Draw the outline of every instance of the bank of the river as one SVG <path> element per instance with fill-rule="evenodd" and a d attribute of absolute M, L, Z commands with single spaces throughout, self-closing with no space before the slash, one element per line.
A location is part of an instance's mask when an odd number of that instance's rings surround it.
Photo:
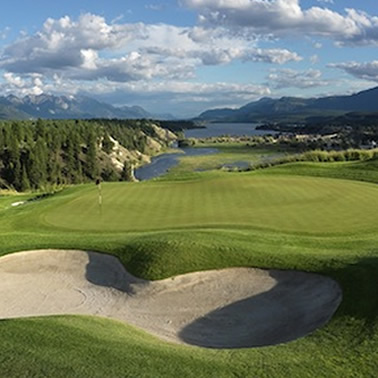
<path fill-rule="evenodd" d="M 220 168 L 225 165 L 227 167 L 230 165 L 235 168 L 247 168 L 251 163 L 251 161 L 256 161 L 256 153 L 242 143 L 238 146 L 232 145 L 232 151 L 228 151 L 229 145 L 217 145 L 216 148 L 207 146 L 192 148 L 180 148 L 177 152 L 165 153 L 156 156 L 152 158 L 150 163 L 137 168 L 134 173 L 137 180 L 143 181 L 159 177 L 165 174 L 171 169 L 177 167 L 180 163 L 196 161 L 203 166 L 194 166 L 188 171 L 204 170 Z M 186 130 L 184 134 L 186 138 L 208 138 L 228 135 L 237 137 L 244 136 L 259 136 L 271 134 L 272 133 L 256 129 L 259 124 L 243 123 L 212 123 L 203 128 Z M 231 152 L 232 156 L 229 156 Z"/>
<path fill-rule="evenodd" d="M 136 169 L 134 173 L 136 179 L 140 181 L 144 181 L 158 177 L 168 172 L 169 169 L 179 164 L 179 159 L 184 156 L 191 156 L 212 155 L 217 153 L 219 151 L 215 148 L 183 148 L 178 150 L 178 152 L 168 153 L 158 155 L 152 158 L 151 163 L 142 166 Z"/>

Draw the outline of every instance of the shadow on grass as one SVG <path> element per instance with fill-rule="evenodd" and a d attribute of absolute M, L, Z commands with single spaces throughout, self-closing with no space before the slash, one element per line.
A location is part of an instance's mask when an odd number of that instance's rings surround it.
<path fill-rule="evenodd" d="M 328 275 L 339 282 L 343 290 L 343 301 L 337 313 L 338 316 L 349 316 L 366 321 L 367 325 L 375 323 L 378 317 L 378 257 L 365 257 L 351 264 L 338 268 L 328 268 L 324 270 L 324 274 Z"/>
<path fill-rule="evenodd" d="M 271 275 L 276 281 L 276 285 L 268 291 L 233 303 L 227 306 L 215 310 L 193 321 L 181 329 L 178 336 L 186 343 L 207 348 L 247 348 L 278 344 L 293 340 L 306 335 L 327 323 L 331 317 L 344 322 L 344 318 L 357 319 L 361 325 L 361 340 L 369 336 L 370 331 L 373 335 L 378 317 L 378 257 L 367 257 L 354 262 L 326 261 L 313 262 L 313 270 L 337 281 L 342 288 L 343 300 L 338 309 L 340 293 L 329 287 L 328 291 L 320 284 L 306 285 L 300 272 L 297 278 L 288 282 L 280 271 L 272 271 Z M 105 254 L 107 259 L 104 264 L 104 254 L 90 254 L 86 274 L 87 279 L 97 285 L 115 288 L 131 295 L 135 294 L 132 286 L 148 281 L 141 280 L 126 272 L 117 258 Z M 135 259 L 140 263 L 155 263 L 153 258 L 145 260 L 146 256 Z M 306 269 L 306 263 L 298 261 L 298 269 Z M 301 300 L 297 300 L 297 294 L 302 290 Z M 348 332 L 347 328 L 339 332 Z M 133 259 L 129 262 L 133 265 Z"/>
<path fill-rule="evenodd" d="M 215 310 L 200 318 L 196 319 L 180 331 L 179 336 L 185 343 L 210 348 L 247 348 L 274 345 L 290 341 L 306 335 L 327 323 L 336 310 L 341 300 L 341 290 L 336 282 L 323 276 L 290 271 L 271 271 L 270 276 L 276 281 L 276 285 L 271 289 L 263 293 L 233 303 L 227 306 Z"/>

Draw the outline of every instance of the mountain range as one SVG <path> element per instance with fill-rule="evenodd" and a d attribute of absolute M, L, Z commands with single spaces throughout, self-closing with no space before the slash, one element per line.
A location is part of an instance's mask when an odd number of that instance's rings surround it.
<path fill-rule="evenodd" d="M 236 109 L 226 108 L 207 110 L 194 119 L 198 121 L 215 122 L 301 122 L 329 116 L 337 116 L 352 112 L 378 112 L 378 87 L 352 94 L 352 95 L 322 97 L 318 98 L 283 97 L 277 99 L 265 97 Z M 40 95 L 29 95 L 22 97 L 11 95 L 0 97 L 0 119 L 90 119 L 94 118 L 119 119 L 141 119 L 172 120 L 176 118 L 170 114 L 157 114 L 151 113 L 139 106 L 114 106 L 86 96 L 59 96 L 42 94 Z"/>
<path fill-rule="evenodd" d="M 153 114 L 138 106 L 124 106 L 118 107 L 84 96 L 58 96 L 42 94 L 40 95 L 28 95 L 24 97 L 18 97 L 14 95 L 0 97 L 0 119 L 31 119 L 35 118 L 50 119 L 80 119 L 103 118 L 111 119 L 115 118 L 122 119 L 138 119 L 142 118 L 151 119 L 175 119 L 171 114 Z"/>
<path fill-rule="evenodd" d="M 351 112 L 378 112 L 378 87 L 377 87 L 351 95 L 337 96 L 332 96 L 317 98 L 284 97 L 276 99 L 265 97 L 257 101 L 251 102 L 237 109 L 225 108 L 208 110 L 202 113 L 196 118 L 197 120 L 215 122 L 254 122 L 258 121 L 281 122 L 291 122 L 304 121 L 318 117 L 342 115 Z"/>

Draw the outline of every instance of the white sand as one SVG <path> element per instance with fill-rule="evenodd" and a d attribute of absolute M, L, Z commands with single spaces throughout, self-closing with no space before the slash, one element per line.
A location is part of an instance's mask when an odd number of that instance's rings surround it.
<path fill-rule="evenodd" d="M 237 268 L 190 273 L 159 281 L 145 281 L 134 277 L 127 272 L 116 257 L 99 253 L 68 250 L 43 250 L 17 253 L 0 258 L 0 319 L 59 314 L 85 314 L 113 318 L 141 328 L 164 340 L 207 347 L 223 348 L 251 347 L 283 343 L 303 336 L 326 324 L 337 308 L 341 300 L 341 289 L 335 281 L 319 275 L 292 271 L 262 270 L 249 268 Z"/>
<path fill-rule="evenodd" d="M 13 207 L 16 207 L 24 204 L 26 202 L 24 201 L 20 201 L 16 202 L 14 202 L 10 205 Z"/>

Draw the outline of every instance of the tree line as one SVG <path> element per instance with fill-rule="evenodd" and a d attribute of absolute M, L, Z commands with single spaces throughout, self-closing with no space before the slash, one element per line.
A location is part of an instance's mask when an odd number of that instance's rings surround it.
<path fill-rule="evenodd" d="M 119 172 L 106 157 L 113 149 L 112 138 L 116 139 L 122 146 L 130 150 L 137 150 L 145 154 L 147 147 L 147 137 L 157 137 L 151 122 L 143 120 L 43 120 L 39 119 L 34 121 L 0 121 L 0 188 L 14 189 L 18 191 L 34 190 L 54 186 L 83 183 L 100 178 L 109 181 L 128 179 L 130 175 L 130 166 L 126 161 L 123 172 Z"/>

